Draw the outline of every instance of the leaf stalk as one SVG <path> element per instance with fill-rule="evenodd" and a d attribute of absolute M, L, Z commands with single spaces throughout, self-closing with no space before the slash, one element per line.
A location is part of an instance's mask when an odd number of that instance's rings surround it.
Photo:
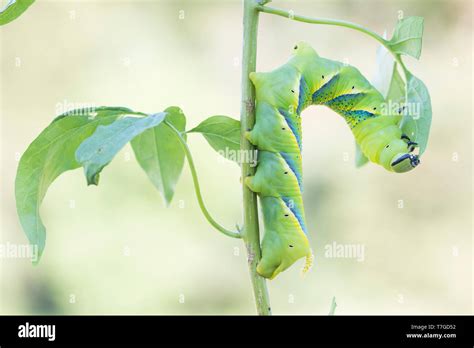
<path fill-rule="evenodd" d="M 242 238 L 242 235 L 238 232 L 231 231 L 225 228 L 217 222 L 216 222 L 207 209 L 204 203 L 196 170 L 193 158 L 189 148 L 186 142 L 181 135 L 181 132 L 175 128 L 172 124 L 165 120 L 164 122 L 177 136 L 181 144 L 187 158 L 191 173 L 194 185 L 195 191 L 199 206 L 203 214 L 209 223 L 216 229 L 220 232 L 227 236 L 234 238 Z"/>
<path fill-rule="evenodd" d="M 358 24 L 341 20 L 311 17 L 295 14 L 291 11 L 261 5 L 257 5 L 256 7 L 258 11 L 287 18 L 293 20 L 306 23 L 328 25 L 344 27 L 352 29 L 363 33 L 371 37 L 380 43 L 393 55 L 395 60 L 403 70 L 406 80 L 408 80 L 410 74 L 406 67 L 401 59 L 400 55 L 392 50 L 389 44 L 389 40 L 385 39 L 377 33 Z"/>

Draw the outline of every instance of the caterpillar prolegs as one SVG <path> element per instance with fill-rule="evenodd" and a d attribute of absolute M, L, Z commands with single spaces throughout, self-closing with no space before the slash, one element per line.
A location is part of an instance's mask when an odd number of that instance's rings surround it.
<path fill-rule="evenodd" d="M 365 156 L 371 161 L 381 165 L 391 172 L 406 172 L 420 163 L 418 157 L 411 153 L 417 145 L 403 134 L 398 125 L 400 117 L 382 114 L 384 98 L 361 74 L 356 68 L 334 61 L 322 58 L 306 43 L 298 43 L 294 48 L 293 55 L 286 64 L 270 72 L 249 74 L 256 89 L 256 122 L 254 128 L 246 134 L 247 139 L 259 149 L 257 170 L 254 176 L 247 177 L 245 181 L 249 188 L 259 195 L 264 222 L 265 232 L 262 244 L 262 258 L 257 267 L 257 271 L 261 276 L 272 279 L 302 257 L 307 257 L 305 269 L 311 267 L 312 253 L 308 240 L 302 196 L 302 138 L 300 113 L 310 105 L 326 105 L 345 118 Z"/>

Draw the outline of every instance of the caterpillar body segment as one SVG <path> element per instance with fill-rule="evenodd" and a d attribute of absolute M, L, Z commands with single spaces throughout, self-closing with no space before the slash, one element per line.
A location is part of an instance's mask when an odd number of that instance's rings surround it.
<path fill-rule="evenodd" d="M 320 57 L 307 43 L 299 43 L 294 48 L 294 54 L 286 64 L 270 72 L 251 73 L 250 78 L 256 88 L 256 122 L 254 128 L 246 134 L 247 139 L 259 149 L 257 169 L 255 175 L 244 179 L 248 187 L 259 195 L 264 222 L 265 232 L 262 244 L 262 258 L 257 267 L 258 273 L 264 277 L 272 279 L 302 257 L 306 257 L 305 271 L 311 267 L 312 254 L 307 236 L 306 224 L 302 196 L 302 162 L 301 153 L 302 147 L 301 112 L 310 105 L 326 105 L 344 118 L 351 129 L 363 153 L 373 162 L 381 165 L 386 169 L 393 172 L 404 172 L 412 169 L 419 163 L 418 156 L 411 154 L 416 144 L 403 135 L 398 125 L 401 118 L 383 114 L 384 98 L 354 67 Z"/>
<path fill-rule="evenodd" d="M 308 239 L 295 212 L 296 209 L 290 209 L 285 201 L 281 198 L 270 196 L 261 196 L 260 202 L 263 213 L 265 230 L 265 235 L 262 244 L 262 258 L 257 267 L 257 272 L 264 277 L 272 279 L 292 265 L 296 261 L 302 257 L 306 256 L 309 261 L 312 257 Z M 296 204 L 302 209 L 302 201 L 300 197 Z"/>

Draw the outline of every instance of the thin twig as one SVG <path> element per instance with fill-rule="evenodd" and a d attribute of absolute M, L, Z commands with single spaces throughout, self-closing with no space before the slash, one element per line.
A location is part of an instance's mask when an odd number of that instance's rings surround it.
<path fill-rule="evenodd" d="M 291 11 L 260 5 L 256 6 L 258 11 L 283 17 L 293 20 L 306 23 L 328 25 L 344 27 L 358 31 L 370 36 L 383 45 L 394 57 L 395 61 L 399 64 L 403 71 L 407 82 L 410 74 L 406 68 L 399 54 L 393 51 L 390 46 L 388 40 L 386 40 L 381 36 L 373 31 L 358 24 L 346 21 L 333 19 L 319 18 L 304 16 L 295 14 Z"/>
<path fill-rule="evenodd" d="M 222 233 L 230 237 L 235 238 L 242 238 L 242 235 L 240 233 L 228 230 L 215 221 L 210 214 L 205 205 L 202 196 L 199 182 L 193 159 L 190 151 L 188 146 L 186 142 L 181 135 L 181 133 L 170 123 L 165 120 L 164 122 L 177 136 L 182 146 L 186 156 L 191 171 L 192 177 L 194 184 L 195 191 L 200 208 L 208 222 L 215 228 Z"/>

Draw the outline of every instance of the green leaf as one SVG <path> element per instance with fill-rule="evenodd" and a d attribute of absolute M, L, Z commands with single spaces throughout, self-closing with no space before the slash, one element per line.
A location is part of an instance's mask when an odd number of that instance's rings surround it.
<path fill-rule="evenodd" d="M 400 125 L 404 133 L 413 141 L 417 142 L 419 146 L 419 155 L 423 154 L 426 148 L 428 141 L 431 124 L 432 114 L 431 99 L 428 91 L 424 83 L 413 75 L 409 74 L 408 78 L 407 97 L 406 110 Z"/>
<path fill-rule="evenodd" d="M 20 159 L 15 182 L 15 191 L 17 211 L 21 225 L 31 244 L 38 246 L 38 261 L 45 247 L 46 231 L 40 216 L 40 205 L 51 183 L 61 174 L 66 171 L 78 168 L 80 164 L 75 160 L 75 152 L 81 142 L 92 134 L 99 125 L 109 124 L 125 114 L 134 114 L 131 110 L 123 108 L 113 108 L 102 107 L 91 110 L 79 110 L 59 116 L 47 127 L 40 134 L 29 146 Z"/>
<path fill-rule="evenodd" d="M 386 98 L 389 90 L 393 74 L 395 61 L 391 53 L 382 45 L 380 45 L 377 50 L 376 57 L 376 70 L 372 85 Z"/>
<path fill-rule="evenodd" d="M 188 132 L 192 132 L 201 133 L 205 138 L 214 150 L 223 156 L 238 161 L 238 155 L 240 148 L 240 136 L 241 132 L 240 127 L 240 121 L 230 118 L 231 117 L 217 115 L 210 117 Z"/>
<path fill-rule="evenodd" d="M 111 124 L 106 126 L 98 126 L 94 134 L 82 142 L 76 152 L 76 160 L 83 165 L 88 185 L 94 184 L 98 184 L 100 172 L 128 142 L 138 135 L 149 129 L 157 126 L 164 120 L 166 113 L 163 112 L 144 117 L 126 117 L 119 119 Z"/>
<path fill-rule="evenodd" d="M 183 169 L 185 154 L 181 144 L 173 130 L 163 123 L 151 129 L 149 129 L 134 138 L 131 143 L 137 160 L 153 184 L 162 194 L 166 204 L 169 205 L 173 197 L 176 184 Z M 186 119 L 181 109 L 177 107 L 170 107 L 165 110 L 166 114 L 165 120 L 174 126 L 178 131 L 185 132 Z M 184 132 L 182 136 L 186 141 L 186 135 Z"/>
<path fill-rule="evenodd" d="M 22 13 L 26 11 L 29 6 L 35 1 L 33 0 L 9 0 L 5 7 L 0 10 L 0 26 L 8 23 L 14 20 L 19 17 Z"/>
<path fill-rule="evenodd" d="M 398 64 L 394 64 L 392 76 L 386 98 L 387 103 L 395 104 L 395 103 L 401 106 L 404 102 L 406 96 L 405 83 L 400 74 L 397 68 Z"/>
<path fill-rule="evenodd" d="M 422 43 L 423 27 L 423 23 L 424 19 L 421 17 L 407 17 L 399 20 L 394 31 L 394 33 L 391 39 L 388 43 L 392 51 L 398 54 L 403 54 L 411 56 L 418 59 L 421 54 Z"/>
<path fill-rule="evenodd" d="M 378 49 L 376 62 L 377 66 L 375 77 L 372 84 L 384 97 L 388 104 L 393 104 L 395 103 L 400 104 L 404 102 L 405 96 L 405 81 L 402 79 L 398 70 L 398 65 L 395 61 L 392 55 L 382 44 Z M 391 110 L 386 110 L 386 114 L 395 114 L 389 111 Z M 392 105 L 387 105 L 385 106 L 389 107 Z"/>
<path fill-rule="evenodd" d="M 406 91 L 405 82 L 402 78 L 397 68 L 399 64 L 395 63 L 393 67 L 393 71 L 391 75 L 391 79 L 385 99 L 385 104 L 383 105 L 382 112 L 385 115 L 398 118 L 398 123 L 402 122 L 401 121 L 403 112 L 406 106 Z"/>

